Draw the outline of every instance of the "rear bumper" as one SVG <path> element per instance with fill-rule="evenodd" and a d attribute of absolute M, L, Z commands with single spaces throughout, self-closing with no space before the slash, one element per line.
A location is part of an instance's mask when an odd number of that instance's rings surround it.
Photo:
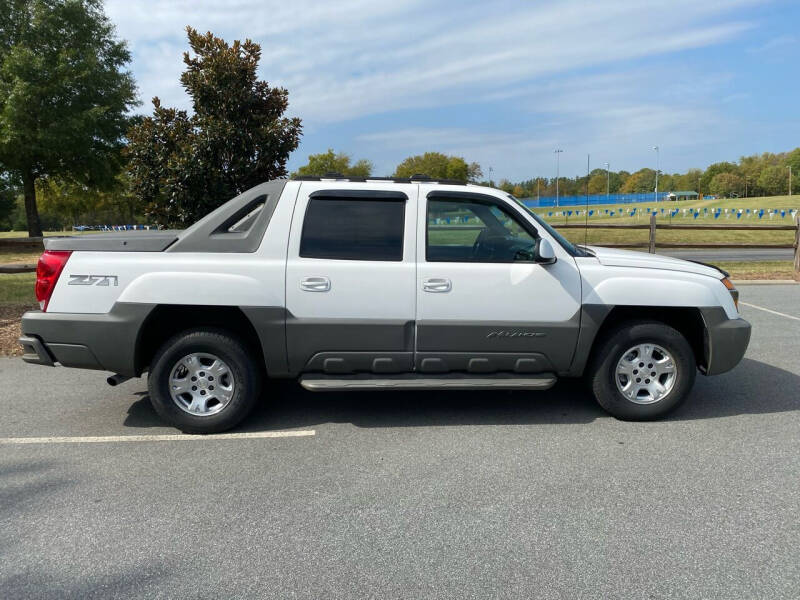
<path fill-rule="evenodd" d="M 706 328 L 705 347 L 705 364 L 704 375 L 717 375 L 728 371 L 735 367 L 742 359 L 748 346 L 751 334 L 751 327 L 750 323 L 741 318 L 729 319 L 722 308 L 701 309 Z"/>
<path fill-rule="evenodd" d="M 22 360 L 28 363 L 46 366 L 55 366 L 55 360 L 40 339 L 36 337 L 22 335 L 18 341 L 22 345 L 24 352 Z"/>
<path fill-rule="evenodd" d="M 110 371 L 128 376 L 137 376 L 136 347 L 141 326 L 154 306 L 149 304 L 117 303 L 108 314 L 44 313 L 36 310 L 23 314 L 21 327 L 23 334 L 19 341 L 25 350 L 23 358 L 27 363 L 51 366 L 57 363 L 69 367 Z"/>

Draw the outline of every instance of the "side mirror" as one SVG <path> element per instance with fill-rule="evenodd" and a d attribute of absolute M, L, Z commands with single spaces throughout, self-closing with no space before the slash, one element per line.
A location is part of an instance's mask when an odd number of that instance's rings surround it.
<path fill-rule="evenodd" d="M 537 262 L 540 264 L 552 264 L 556 262 L 556 256 L 553 248 L 549 241 L 541 237 L 537 245 Z"/>

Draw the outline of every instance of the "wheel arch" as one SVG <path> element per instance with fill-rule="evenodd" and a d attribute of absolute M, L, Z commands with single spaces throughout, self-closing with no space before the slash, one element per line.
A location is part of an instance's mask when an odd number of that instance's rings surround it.
<path fill-rule="evenodd" d="M 185 330 L 205 327 L 224 330 L 240 339 L 250 351 L 254 353 L 257 364 L 266 366 L 261 340 L 252 321 L 241 308 L 233 306 L 210 306 L 159 304 L 154 307 L 141 326 L 136 342 L 135 359 L 135 370 L 138 376 L 146 370 L 158 349 L 171 337 Z"/>
<path fill-rule="evenodd" d="M 693 352 L 697 366 L 703 371 L 707 368 L 708 346 L 708 339 L 705 322 L 699 308 L 693 307 L 634 306 L 621 305 L 612 307 L 599 324 L 592 324 L 597 328 L 589 346 L 589 350 L 582 359 L 578 355 L 573 366 L 573 374 L 582 375 L 588 365 L 591 365 L 600 346 L 614 328 L 627 321 L 645 320 L 660 322 L 672 327 L 681 333 L 689 344 Z"/>

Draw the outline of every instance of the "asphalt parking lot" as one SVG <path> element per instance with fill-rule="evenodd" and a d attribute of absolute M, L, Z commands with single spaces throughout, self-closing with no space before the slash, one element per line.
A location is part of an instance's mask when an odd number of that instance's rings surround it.
<path fill-rule="evenodd" d="M 741 287 L 742 313 L 755 327 L 747 356 L 735 371 L 711 379 L 700 376 L 688 402 L 666 422 L 625 424 L 605 415 L 578 383 L 566 382 L 545 393 L 406 393 L 310 394 L 291 383 L 274 387 L 264 405 L 234 437 L 194 439 L 140 437 L 122 441 L 116 436 L 157 436 L 176 433 L 159 422 L 146 399 L 144 379 L 109 388 L 100 373 L 29 366 L 14 358 L 0 361 L 0 598 L 204 597 L 541 598 L 797 598 L 800 594 L 800 286 L 769 285 Z M 289 437 L 263 437 L 287 430 L 303 433 Z M 71 440 L 17 440 L 57 437 Z"/>

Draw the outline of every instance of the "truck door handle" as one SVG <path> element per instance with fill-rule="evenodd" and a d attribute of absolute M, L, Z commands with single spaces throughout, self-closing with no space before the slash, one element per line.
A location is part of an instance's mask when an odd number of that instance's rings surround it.
<path fill-rule="evenodd" d="M 301 280 L 300 285 L 301 289 L 305 291 L 316 292 L 328 292 L 331 288 L 331 283 L 329 278 L 325 277 L 307 277 Z"/>
<path fill-rule="evenodd" d="M 427 292 L 438 293 L 443 293 L 451 291 L 452 287 L 452 284 L 450 280 L 445 278 L 431 278 L 423 280 L 423 290 Z"/>

